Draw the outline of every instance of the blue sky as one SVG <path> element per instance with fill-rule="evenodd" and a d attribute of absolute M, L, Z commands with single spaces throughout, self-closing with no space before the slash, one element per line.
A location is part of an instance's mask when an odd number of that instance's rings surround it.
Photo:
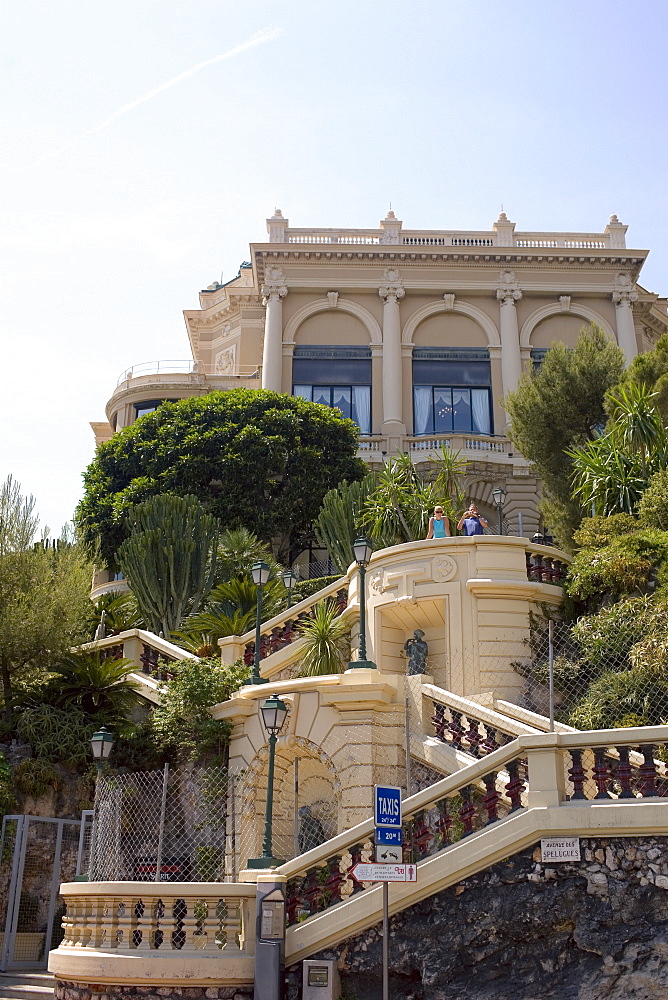
<path fill-rule="evenodd" d="M 342 0 L 328 5 L 298 0 L 118 0 L 113 5 L 81 0 L 1 2 L 0 79 L 0 264 L 2 391 L 0 395 L 0 478 L 11 472 L 36 499 L 43 521 L 56 531 L 70 517 L 81 492 L 81 473 L 93 454 L 89 420 L 99 420 L 120 372 L 135 362 L 189 356 L 181 310 L 197 306 L 197 291 L 216 279 L 233 277 L 251 242 L 265 239 L 265 219 L 278 204 L 294 226 L 376 226 L 390 203 L 407 228 L 488 229 L 502 206 L 519 229 L 601 231 L 613 211 L 629 226 L 628 245 L 652 250 L 641 281 L 652 291 L 668 295 L 668 238 L 666 160 L 668 6 L 661 0 L 570 0 L 557 4 L 488 0 Z M 254 40 L 254 44 L 225 59 L 216 58 Z"/>

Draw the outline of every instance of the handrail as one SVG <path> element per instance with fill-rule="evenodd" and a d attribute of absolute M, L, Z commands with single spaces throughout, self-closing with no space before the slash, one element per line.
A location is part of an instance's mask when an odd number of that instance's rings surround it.
<path fill-rule="evenodd" d="M 186 374 L 215 375 L 227 378 L 259 378 L 259 371 L 257 366 L 235 366 L 233 371 L 222 371 L 214 365 L 191 359 L 184 360 L 160 360 L 141 363 L 130 366 L 121 373 L 116 383 L 117 387 L 124 383 L 133 379 L 156 374 Z"/>

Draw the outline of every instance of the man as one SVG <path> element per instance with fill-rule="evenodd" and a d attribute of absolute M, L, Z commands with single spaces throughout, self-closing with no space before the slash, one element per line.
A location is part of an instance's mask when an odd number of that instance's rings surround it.
<path fill-rule="evenodd" d="M 457 526 L 458 530 L 464 529 L 465 534 L 469 536 L 474 535 L 480 535 L 484 534 L 484 530 L 488 525 L 486 519 L 480 515 L 475 504 L 471 504 L 468 510 L 464 512 Z"/>

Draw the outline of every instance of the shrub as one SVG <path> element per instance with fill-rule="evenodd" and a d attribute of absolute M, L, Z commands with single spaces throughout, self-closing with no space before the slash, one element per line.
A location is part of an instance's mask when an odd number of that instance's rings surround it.
<path fill-rule="evenodd" d="M 94 726 L 83 712 L 73 707 L 62 709 L 46 704 L 23 710 L 17 725 L 18 734 L 31 745 L 36 756 L 61 763 L 68 767 L 79 768 L 86 765 L 90 754 L 90 739 Z"/>
<path fill-rule="evenodd" d="M 662 724 L 668 714 L 668 679 L 653 671 L 641 670 L 602 673 L 592 684 L 584 697 L 571 714 L 569 723 L 579 729 L 593 729 L 616 728 L 627 725 L 630 717 L 634 725 L 653 725 Z"/>
<path fill-rule="evenodd" d="M 297 603 L 310 597 L 340 579 L 342 575 L 332 575 L 323 577 L 300 581 L 293 587 L 293 603 Z"/>
<path fill-rule="evenodd" d="M 14 776 L 14 784 L 19 793 L 27 796 L 38 797 L 44 794 L 51 789 L 56 789 L 59 782 L 59 777 L 54 767 L 49 761 L 42 758 L 33 758 L 21 761 L 15 769 Z"/>

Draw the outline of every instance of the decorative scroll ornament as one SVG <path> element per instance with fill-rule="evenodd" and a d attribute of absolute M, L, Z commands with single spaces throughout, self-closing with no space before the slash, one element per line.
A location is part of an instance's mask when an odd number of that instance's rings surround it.
<path fill-rule="evenodd" d="M 497 299 L 504 305 L 513 305 L 522 298 L 522 293 L 519 288 L 515 273 L 509 270 L 506 270 L 500 273 L 500 283 L 497 289 Z"/>
<path fill-rule="evenodd" d="M 432 561 L 432 577 L 435 582 L 439 583 L 443 583 L 447 582 L 453 578 L 457 571 L 457 565 L 454 559 L 446 555 L 442 555 L 435 557 Z"/>
<path fill-rule="evenodd" d="M 384 573 L 381 571 L 377 571 L 369 576 L 369 586 L 371 591 L 376 594 L 380 594 L 384 593 L 385 589 Z"/>
<path fill-rule="evenodd" d="M 443 296 L 445 311 L 453 311 L 455 306 L 455 293 L 445 293 Z"/>
<path fill-rule="evenodd" d="M 263 297 L 263 305 L 266 305 L 268 300 L 285 297 L 288 292 L 285 275 L 281 268 L 275 265 L 269 265 L 266 270 L 265 275 L 265 280 L 261 288 L 261 292 Z"/>
<path fill-rule="evenodd" d="M 395 268 L 386 268 L 383 277 L 383 283 L 379 288 L 379 295 L 388 302 L 401 300 L 405 296 L 405 291 L 402 284 L 399 270 Z"/>

